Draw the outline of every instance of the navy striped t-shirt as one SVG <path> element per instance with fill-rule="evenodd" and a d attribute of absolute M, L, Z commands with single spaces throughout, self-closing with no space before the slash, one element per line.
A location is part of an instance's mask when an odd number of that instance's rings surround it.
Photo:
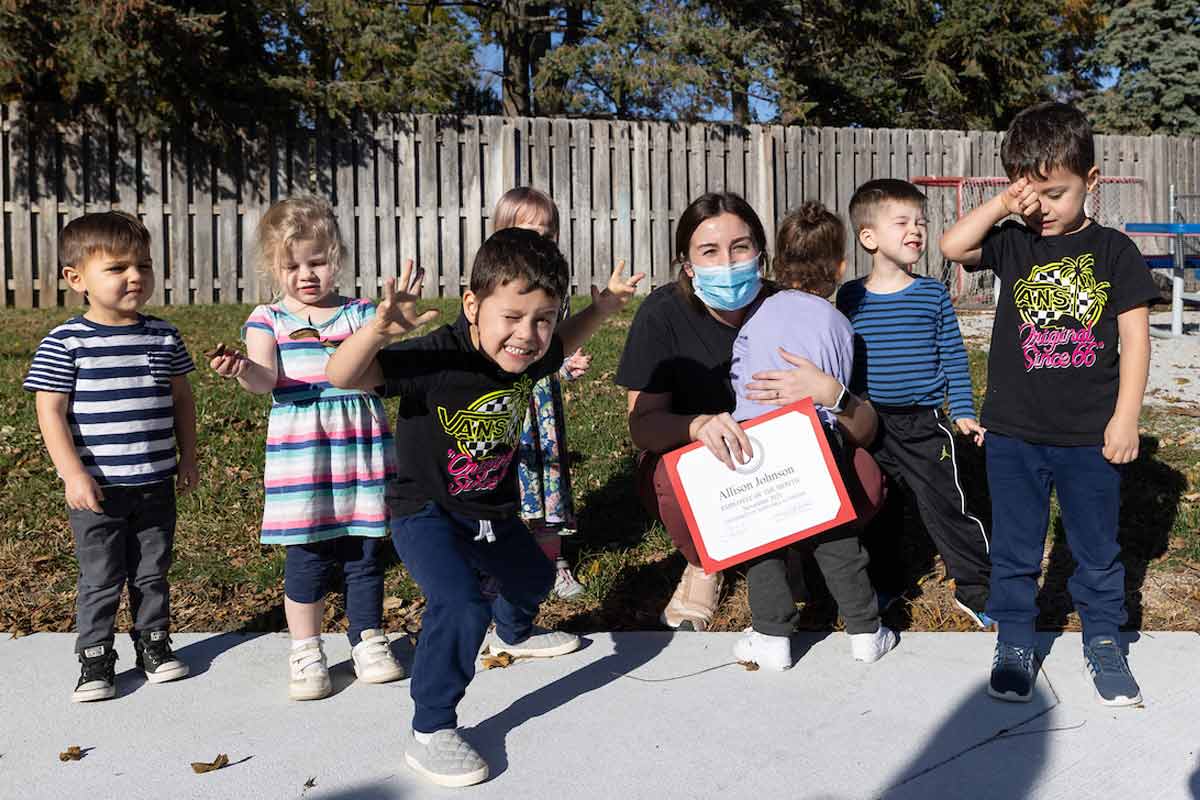
<path fill-rule="evenodd" d="M 863 393 L 877 405 L 940 407 L 948 394 L 951 419 L 975 418 L 968 360 L 956 316 L 945 287 L 937 280 L 917 275 L 909 286 L 895 293 L 877 294 L 867 290 L 862 279 L 846 282 L 837 293 L 837 307 L 850 319 L 856 334 L 855 366 L 850 389 L 857 394 Z"/>
<path fill-rule="evenodd" d="M 163 481 L 177 472 L 171 377 L 191 372 L 195 367 L 175 327 L 154 317 L 140 316 L 138 323 L 127 326 L 104 326 L 80 316 L 71 319 L 50 331 L 38 346 L 23 386 L 26 391 L 70 393 L 67 419 L 78 455 L 90 475 L 101 485 L 137 485 Z"/>

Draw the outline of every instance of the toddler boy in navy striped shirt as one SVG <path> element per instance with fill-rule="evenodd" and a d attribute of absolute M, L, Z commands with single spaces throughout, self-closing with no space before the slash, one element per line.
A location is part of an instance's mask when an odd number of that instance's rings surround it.
<path fill-rule="evenodd" d="M 149 232 L 135 216 L 116 211 L 85 215 L 69 223 L 60 234 L 59 253 L 66 284 L 87 299 L 87 311 L 54 328 L 39 344 L 23 386 L 35 394 L 39 425 L 50 456 L 64 485 L 79 566 L 76 648 L 82 667 L 72 701 L 107 700 L 115 695 L 114 622 L 123 586 L 128 582 L 137 666 L 153 684 L 185 677 L 189 668 L 172 653 L 169 636 L 169 591 L 167 581 L 176 522 L 176 474 L 179 492 L 189 492 L 197 483 L 195 406 L 187 374 L 195 368 L 175 327 L 140 312 L 155 288 Z"/>
<path fill-rule="evenodd" d="M 854 325 L 856 345 L 851 391 L 869 398 L 881 421 L 872 453 L 893 484 L 903 484 L 913 496 L 922 520 L 955 583 L 956 606 L 980 629 L 994 624 L 983 612 L 988 598 L 990 576 L 989 539 L 981 520 L 969 512 L 959 472 L 954 429 L 982 444 L 984 430 L 976 420 L 966 351 L 946 288 L 938 281 L 909 271 L 926 249 L 925 195 L 909 182 L 883 178 L 859 186 L 850 202 L 850 217 L 860 245 L 872 255 L 872 270 L 866 278 L 846 282 L 839 291 L 836 304 Z M 881 594 L 881 610 L 901 592 L 898 535 L 903 525 L 903 499 L 894 491 L 885 508 L 872 522 L 864 538 L 870 554 L 872 577 Z M 948 395 L 950 418 L 941 408 Z"/>

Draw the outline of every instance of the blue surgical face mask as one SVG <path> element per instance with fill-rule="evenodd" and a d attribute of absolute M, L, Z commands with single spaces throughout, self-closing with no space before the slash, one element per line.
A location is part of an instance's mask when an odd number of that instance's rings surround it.
<path fill-rule="evenodd" d="M 748 260 L 730 265 L 710 266 L 701 266 L 693 265 L 693 288 L 697 296 L 707 306 L 714 309 L 729 311 L 738 310 L 750 304 L 761 291 L 762 281 L 759 269 L 759 255 Z"/>

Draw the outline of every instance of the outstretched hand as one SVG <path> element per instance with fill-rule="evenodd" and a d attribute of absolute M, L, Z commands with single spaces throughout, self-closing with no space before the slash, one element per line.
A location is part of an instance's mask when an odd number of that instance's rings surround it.
<path fill-rule="evenodd" d="M 645 273 L 637 273 L 627 278 L 623 275 L 625 267 L 624 259 L 618 261 L 616 266 L 611 275 L 606 288 L 602 291 L 593 286 L 591 290 L 593 305 L 604 315 L 615 313 L 628 304 L 635 294 L 637 285 L 645 278 Z"/>
<path fill-rule="evenodd" d="M 405 263 L 399 278 L 390 278 L 385 282 L 383 298 L 377 306 L 373 324 L 378 332 L 389 337 L 401 336 L 431 322 L 438 317 L 439 311 L 431 309 L 418 314 L 416 304 L 420 297 L 424 274 L 424 269 L 414 270 L 413 261 L 409 258 Z"/>

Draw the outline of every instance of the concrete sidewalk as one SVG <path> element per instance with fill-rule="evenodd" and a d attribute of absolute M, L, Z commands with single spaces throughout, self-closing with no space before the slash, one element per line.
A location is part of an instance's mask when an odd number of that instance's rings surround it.
<path fill-rule="evenodd" d="M 286 635 L 177 634 L 176 651 L 192 665 L 193 677 L 172 684 L 148 685 L 134 669 L 129 639 L 118 639 L 118 699 L 77 705 L 68 700 L 78 674 L 70 635 L 45 633 L 0 643 L 0 798 L 256 798 L 530 798 L 896 798 L 1200 798 L 1200 696 L 1196 689 L 1200 637 L 1192 633 L 1145 633 L 1133 636 L 1129 659 L 1143 689 L 1144 707 L 1109 710 L 1094 701 L 1075 633 L 1045 640 L 1050 651 L 1032 704 L 1001 704 L 984 693 L 995 635 L 905 633 L 897 650 L 873 666 L 853 663 L 844 634 L 797 636 L 799 663 L 789 673 L 749 672 L 733 662 L 729 651 L 738 634 L 648 633 L 593 634 L 581 652 L 548 661 L 525 661 L 479 674 L 459 710 L 465 735 L 491 764 L 492 779 L 471 789 L 444 790 L 423 783 L 402 763 L 401 744 L 412 710 L 407 681 L 383 686 L 355 684 L 344 636 L 326 637 L 337 693 L 328 700 L 299 704 L 286 700 Z M 226 752 L 231 767 L 197 776 L 188 763 L 212 758 Z M 57 754 L 74 744 L 88 751 L 82 761 L 61 763 Z M 394 645 L 405 662 L 412 654 L 403 639 Z"/>

